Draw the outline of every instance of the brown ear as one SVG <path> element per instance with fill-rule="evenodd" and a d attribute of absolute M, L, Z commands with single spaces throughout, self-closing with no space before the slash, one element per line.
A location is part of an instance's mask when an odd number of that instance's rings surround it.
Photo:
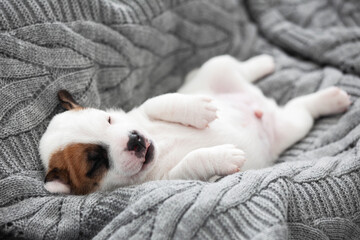
<path fill-rule="evenodd" d="M 62 193 L 69 194 L 71 191 L 69 174 L 67 170 L 64 169 L 54 168 L 49 171 L 48 172 L 45 178 L 45 190 L 46 188 L 49 192 L 56 193 Z"/>
<path fill-rule="evenodd" d="M 79 109 L 84 108 L 78 104 L 74 99 L 70 93 L 66 90 L 60 90 L 58 93 L 58 97 L 61 103 L 62 107 L 68 110 L 77 109 Z"/>
<path fill-rule="evenodd" d="M 70 180 L 69 178 L 69 174 L 67 170 L 64 169 L 54 168 L 50 170 L 49 170 L 45 178 L 45 183 L 50 181 L 54 181 L 55 180 L 63 182 L 65 184 L 69 184 Z"/>

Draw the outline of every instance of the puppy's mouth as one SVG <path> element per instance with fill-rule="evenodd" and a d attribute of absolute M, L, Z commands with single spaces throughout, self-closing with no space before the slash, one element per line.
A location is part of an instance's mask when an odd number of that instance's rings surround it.
<path fill-rule="evenodd" d="M 151 164 L 154 158 L 154 151 L 155 149 L 153 143 L 149 140 L 146 139 L 147 144 L 145 145 L 147 146 L 146 149 L 144 160 L 141 167 L 139 172 L 145 171 Z"/>
<path fill-rule="evenodd" d="M 149 163 L 153 160 L 154 156 L 154 147 L 153 143 L 149 140 L 149 142 L 148 140 L 149 144 L 146 149 L 145 158 L 145 160 L 143 164 L 145 165 Z"/>

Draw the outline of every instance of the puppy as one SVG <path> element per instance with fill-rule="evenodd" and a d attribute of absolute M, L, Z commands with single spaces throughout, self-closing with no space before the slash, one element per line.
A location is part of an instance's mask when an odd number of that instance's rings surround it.
<path fill-rule="evenodd" d="M 293 99 L 283 107 L 278 107 L 274 101 L 265 97 L 259 89 L 250 83 L 274 71 L 274 62 L 271 56 L 261 55 L 244 62 L 240 62 L 229 56 L 221 56 L 210 59 L 201 68 L 190 73 L 183 87 L 176 93 L 170 93 L 149 99 L 139 107 L 127 113 L 121 110 L 109 110 L 105 111 L 80 106 L 66 90 L 59 91 L 58 96 L 63 107 L 68 110 L 55 116 L 50 123 L 40 142 L 40 150 L 41 158 L 47 172 L 45 179 L 45 187 L 49 192 L 79 194 L 85 194 L 98 190 L 110 190 L 116 187 L 143 183 L 147 181 L 165 179 L 192 179 L 207 180 L 214 176 L 223 176 L 250 169 L 256 169 L 270 166 L 281 152 L 305 136 L 312 126 L 315 119 L 321 116 L 340 113 L 346 110 L 350 104 L 349 96 L 339 88 L 331 87 L 312 94 Z"/>

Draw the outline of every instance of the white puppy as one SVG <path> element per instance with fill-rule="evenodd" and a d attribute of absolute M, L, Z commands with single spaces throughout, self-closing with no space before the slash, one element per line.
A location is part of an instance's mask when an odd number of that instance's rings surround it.
<path fill-rule="evenodd" d="M 339 88 L 333 87 L 305 96 L 294 99 L 283 107 L 278 107 L 274 101 L 265 97 L 260 90 L 250 83 L 274 71 L 274 62 L 271 56 L 261 55 L 244 62 L 240 62 L 229 56 L 220 56 L 209 60 L 201 68 L 190 73 L 186 82 L 179 92 L 162 95 L 148 100 L 139 107 L 127 113 L 120 110 L 110 110 L 104 111 L 91 108 L 84 108 L 78 105 L 67 91 L 59 91 L 59 98 L 63 106 L 69 111 L 54 116 L 40 142 L 40 154 L 47 172 L 45 180 L 45 188 L 51 192 L 79 194 L 87 194 L 98 189 L 106 190 L 121 186 L 137 184 L 152 180 L 167 179 L 196 179 L 207 180 L 214 176 L 222 176 L 249 169 L 256 169 L 271 165 L 281 152 L 305 136 L 313 125 L 314 119 L 320 116 L 344 112 L 350 104 L 349 96 Z"/>

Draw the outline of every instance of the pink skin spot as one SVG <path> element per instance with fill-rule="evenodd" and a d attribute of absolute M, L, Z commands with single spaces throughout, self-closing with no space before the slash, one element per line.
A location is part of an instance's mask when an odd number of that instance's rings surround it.
<path fill-rule="evenodd" d="M 261 119 L 263 115 L 263 112 L 260 110 L 256 110 L 255 109 L 254 114 L 258 119 Z"/>

